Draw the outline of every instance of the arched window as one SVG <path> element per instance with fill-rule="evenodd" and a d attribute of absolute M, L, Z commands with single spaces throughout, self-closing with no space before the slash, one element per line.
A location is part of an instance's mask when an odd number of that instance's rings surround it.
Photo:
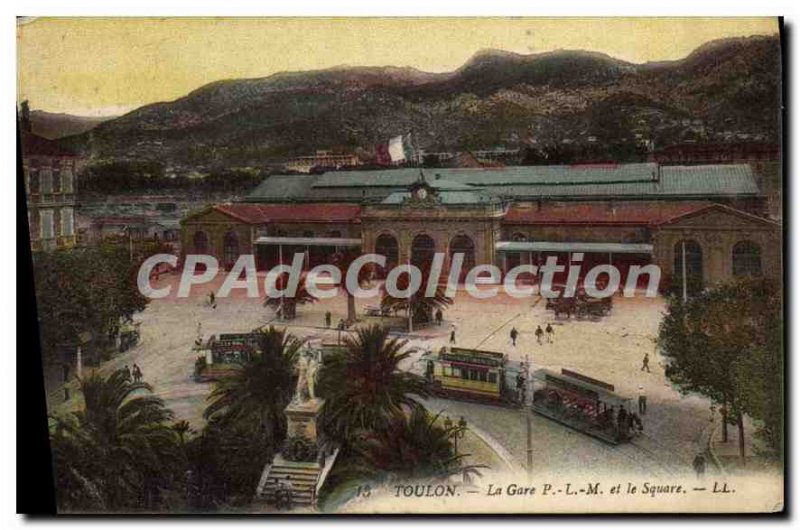
<path fill-rule="evenodd" d="M 734 277 L 760 277 L 762 274 L 761 247 L 752 241 L 740 241 L 734 245 L 732 252 L 733 273 Z"/>
<path fill-rule="evenodd" d="M 415 237 L 412 242 L 411 257 L 411 262 L 416 266 L 422 268 L 428 267 L 432 262 L 435 252 L 435 242 L 429 235 L 421 234 Z"/>
<path fill-rule="evenodd" d="M 519 242 L 523 242 L 527 241 L 527 238 L 525 234 L 517 232 L 512 235 L 512 241 Z"/>
<path fill-rule="evenodd" d="M 225 234 L 223 242 L 223 263 L 226 268 L 230 268 L 238 259 L 240 255 L 238 235 L 234 231 L 230 231 Z"/>
<path fill-rule="evenodd" d="M 462 267 L 462 271 L 468 271 L 475 267 L 475 255 L 474 244 L 471 238 L 465 235 L 457 235 L 450 242 L 449 248 L 451 261 L 454 254 L 460 253 L 464 254 L 464 259 Z"/>
<path fill-rule="evenodd" d="M 395 237 L 390 234 L 382 234 L 376 239 L 375 248 L 375 253 L 386 257 L 386 266 L 387 270 L 398 263 L 398 243 Z"/>
<path fill-rule="evenodd" d="M 685 255 L 685 265 L 687 285 L 687 291 L 693 293 L 702 289 L 703 285 L 703 253 L 701 245 L 693 240 L 682 240 L 675 243 L 674 250 L 673 273 L 677 286 L 681 286 L 683 281 L 684 257 Z"/>
<path fill-rule="evenodd" d="M 209 249 L 208 248 L 208 238 L 207 234 L 203 231 L 197 231 L 194 235 L 193 242 L 193 246 L 195 254 L 207 254 Z"/>

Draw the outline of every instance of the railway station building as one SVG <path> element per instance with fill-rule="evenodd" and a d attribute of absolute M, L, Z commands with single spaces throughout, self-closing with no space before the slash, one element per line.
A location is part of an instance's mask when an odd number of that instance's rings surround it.
<path fill-rule="evenodd" d="M 658 264 L 662 271 L 662 284 L 685 275 L 695 285 L 709 285 L 741 276 L 781 277 L 781 222 L 768 217 L 767 201 L 749 164 L 666 166 L 652 163 L 557 166 L 531 166 L 465 169 L 398 169 L 328 172 L 323 174 L 270 176 L 239 202 L 210 205 L 185 217 L 181 222 L 183 252 L 215 255 L 223 267 L 230 267 L 242 253 L 255 254 L 258 268 L 269 268 L 298 251 L 305 253 L 308 267 L 325 262 L 344 248 L 386 255 L 388 267 L 407 262 L 422 266 L 438 251 L 449 257 L 458 252 L 465 253 L 463 272 L 478 264 L 494 264 L 504 272 L 521 263 L 542 264 L 548 256 L 557 256 L 559 265 L 580 261 L 585 271 L 599 263 L 612 263 L 624 271 L 631 265 Z"/>

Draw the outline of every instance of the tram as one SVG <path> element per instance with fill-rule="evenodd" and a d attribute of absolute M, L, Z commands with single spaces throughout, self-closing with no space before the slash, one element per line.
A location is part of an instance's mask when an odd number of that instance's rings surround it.
<path fill-rule="evenodd" d="M 521 364 L 509 361 L 504 353 L 481 350 L 451 347 L 453 348 L 442 348 L 438 353 L 428 352 L 420 358 L 425 364 L 425 377 L 431 384 L 435 394 L 459 399 L 516 405 L 524 395 L 524 378 Z"/>
<path fill-rule="evenodd" d="M 533 395 L 532 410 L 539 414 L 608 443 L 615 445 L 629 440 L 637 430 L 641 428 L 641 421 L 631 410 L 631 398 L 615 393 L 614 385 L 562 368 L 561 373 L 546 369 L 538 369 L 533 374 Z"/>

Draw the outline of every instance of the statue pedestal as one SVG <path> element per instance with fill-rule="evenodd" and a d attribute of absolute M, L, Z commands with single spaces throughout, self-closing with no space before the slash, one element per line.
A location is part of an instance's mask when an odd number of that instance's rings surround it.
<path fill-rule="evenodd" d="M 324 403 L 323 399 L 315 398 L 298 403 L 294 402 L 290 403 L 285 410 L 287 421 L 287 438 L 301 437 L 306 439 L 316 445 L 318 442 L 318 418 Z"/>

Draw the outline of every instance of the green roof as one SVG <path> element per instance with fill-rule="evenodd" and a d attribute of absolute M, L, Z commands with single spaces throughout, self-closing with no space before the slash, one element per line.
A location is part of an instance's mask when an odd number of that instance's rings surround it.
<path fill-rule="evenodd" d="M 492 196 L 514 200 L 529 200 L 567 198 L 606 199 L 623 198 L 734 197 L 759 195 L 759 190 L 750 166 L 745 164 L 690 166 L 659 166 L 654 163 L 635 163 L 637 164 L 557 166 L 523 166 L 477 169 L 423 169 L 426 180 L 432 187 L 442 190 L 442 196 L 454 193 L 449 200 L 481 201 L 480 197 Z M 420 178 L 420 168 L 404 168 L 397 169 L 331 172 L 318 175 L 275 175 L 269 177 L 243 200 L 250 202 L 397 202 L 404 196 L 391 194 L 407 192 L 409 187 Z M 477 193 L 477 199 L 467 194 Z"/>

